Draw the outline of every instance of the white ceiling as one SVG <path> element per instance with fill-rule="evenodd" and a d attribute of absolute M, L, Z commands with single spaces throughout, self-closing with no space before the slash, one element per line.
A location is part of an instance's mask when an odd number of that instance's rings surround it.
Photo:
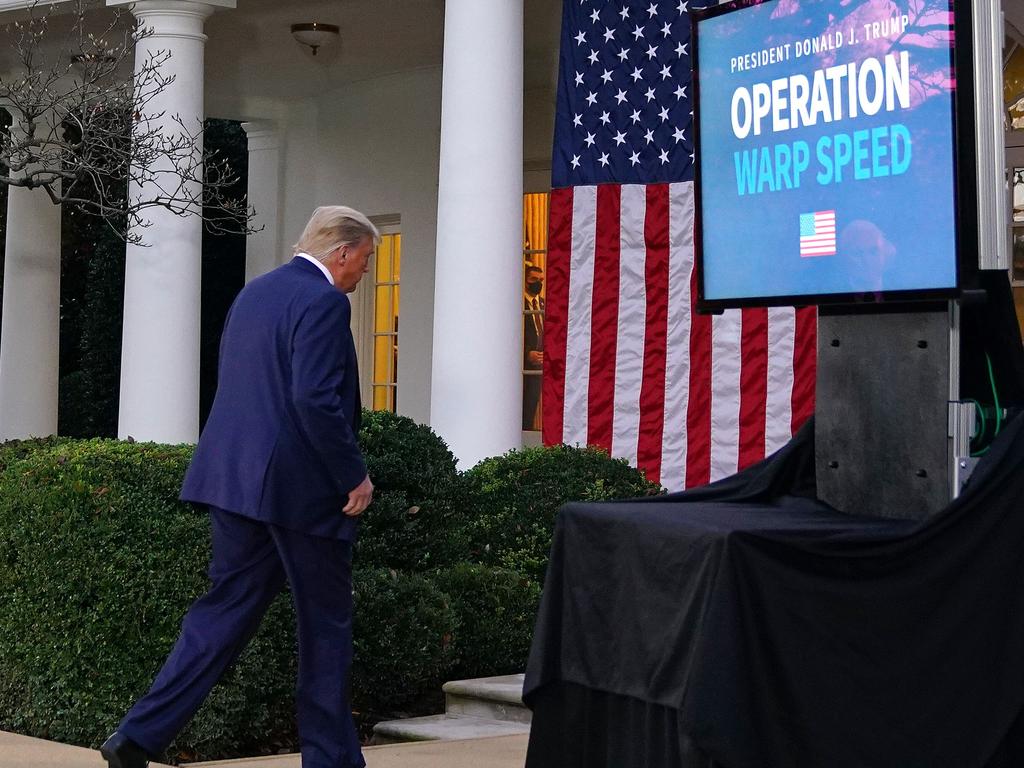
<path fill-rule="evenodd" d="M 237 9 L 216 12 L 207 22 L 207 113 L 223 117 L 250 118 L 252 100 L 288 100 L 313 97 L 349 83 L 406 71 L 442 66 L 444 0 L 238 0 Z M 524 74 L 526 89 L 548 91 L 554 96 L 561 3 L 556 0 L 525 0 L 525 59 Z M 339 25 L 341 42 L 320 50 L 316 58 L 291 38 L 290 25 L 314 21 Z"/>

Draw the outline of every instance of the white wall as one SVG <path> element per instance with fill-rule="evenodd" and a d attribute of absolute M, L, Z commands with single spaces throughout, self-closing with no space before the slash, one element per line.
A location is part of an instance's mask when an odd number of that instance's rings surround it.
<path fill-rule="evenodd" d="M 319 96 L 315 104 L 308 101 L 289 105 L 285 137 L 283 242 L 281 252 L 286 258 L 314 207 L 323 204 L 347 204 L 371 216 L 401 216 L 402 256 L 398 381 L 398 411 L 421 423 L 429 423 L 438 164 L 439 149 L 441 69 L 430 68 L 347 85 Z M 353 296 L 353 331 L 357 336 L 371 332 L 361 324 L 360 302 L 370 299 L 370 274 Z M 361 372 L 368 373 L 371 360 L 360 360 Z"/>

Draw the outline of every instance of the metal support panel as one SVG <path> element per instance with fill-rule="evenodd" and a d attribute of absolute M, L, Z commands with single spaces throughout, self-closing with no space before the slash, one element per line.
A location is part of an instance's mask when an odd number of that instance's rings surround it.
<path fill-rule="evenodd" d="M 1003 91 L 1003 18 L 999 0 L 973 0 L 973 8 L 975 115 L 977 142 L 978 263 L 980 269 L 1009 269 L 1009 183 L 1006 175 Z"/>
<path fill-rule="evenodd" d="M 874 314 L 824 315 L 819 318 L 817 385 L 815 430 L 818 497 L 843 512 L 921 519 L 944 508 L 950 500 L 951 480 L 949 421 L 951 345 L 950 311 Z"/>

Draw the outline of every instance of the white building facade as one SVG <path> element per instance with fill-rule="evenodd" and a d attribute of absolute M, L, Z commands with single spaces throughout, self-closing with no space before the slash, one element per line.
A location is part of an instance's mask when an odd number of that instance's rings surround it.
<path fill-rule="evenodd" d="M 174 116 L 241 120 L 249 145 L 248 193 L 261 230 L 248 238 L 246 276 L 248 280 L 290 259 L 292 245 L 316 205 L 342 203 L 366 212 L 401 244 L 401 268 L 392 268 L 393 298 L 401 297 L 401 324 L 387 341 L 398 348 L 389 401 L 403 414 L 434 427 L 448 442 L 464 466 L 536 439 L 522 430 L 523 192 L 548 190 L 560 8 L 547 0 L 360 0 L 279 3 L 274 0 L 107 0 L 106 6 L 121 6 L 153 32 L 137 50 L 137 63 L 157 49 L 171 52 L 165 69 L 175 77 L 152 111 L 163 111 L 166 131 L 174 131 Z M 152 214 L 145 247 L 128 246 L 118 437 L 174 443 L 196 441 L 199 428 L 199 341 L 201 220 L 161 213 Z M 12 189 L 9 206 L 2 347 L 0 351 L 0 440 L 56 433 L 60 249 L 60 216 L 42 193 Z M 364 403 L 374 403 L 375 312 L 385 292 L 374 287 L 371 273 L 353 296 L 353 328 L 360 354 Z M 293 39 L 291 26 L 311 22 L 335 24 L 341 33 L 315 52 Z M 0 2 L 0 23 L 17 18 L 29 2 Z M 96 8 L 98 23 L 113 10 Z"/>

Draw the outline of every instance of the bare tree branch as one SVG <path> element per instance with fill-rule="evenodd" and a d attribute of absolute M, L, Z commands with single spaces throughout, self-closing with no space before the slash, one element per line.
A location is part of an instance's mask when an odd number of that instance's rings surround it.
<path fill-rule="evenodd" d="M 153 34 L 117 8 L 110 22 L 97 32 L 90 32 L 86 11 L 103 5 L 97 0 L 72 0 L 70 14 L 61 14 L 71 25 L 62 37 L 51 31 L 52 6 L 39 0 L 30 7 L 27 20 L 15 22 L 4 28 L 19 67 L 0 79 L 0 105 L 12 114 L 12 126 L 0 134 L 0 184 L 33 189 L 42 188 L 56 205 L 69 205 L 101 218 L 128 243 L 143 244 L 142 234 L 149 225 L 147 212 L 156 207 L 180 216 L 202 215 L 208 231 L 250 233 L 254 213 L 244 198 L 231 195 L 239 179 L 226 160 L 214 152 L 203 152 L 204 129 L 199 119 L 166 114 L 153 108 L 154 100 L 174 82 L 174 76 L 163 74 L 171 52 L 157 49 L 134 67 L 136 46 Z"/>

